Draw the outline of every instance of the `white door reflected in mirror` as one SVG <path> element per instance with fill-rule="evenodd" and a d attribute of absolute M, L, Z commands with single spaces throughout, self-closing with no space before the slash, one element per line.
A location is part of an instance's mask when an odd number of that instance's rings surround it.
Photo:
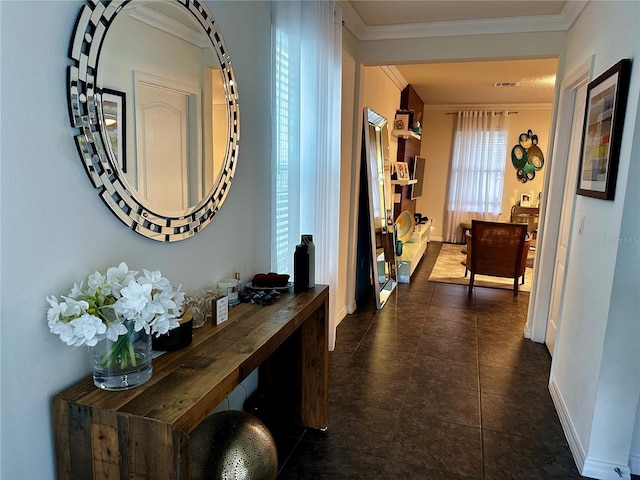
<path fill-rule="evenodd" d="M 187 132 L 195 127 L 189 124 L 189 94 L 139 82 L 136 86 L 136 106 L 138 191 L 143 197 L 154 205 L 165 210 L 182 210 L 188 207 L 189 198 L 188 167 L 192 151 Z"/>

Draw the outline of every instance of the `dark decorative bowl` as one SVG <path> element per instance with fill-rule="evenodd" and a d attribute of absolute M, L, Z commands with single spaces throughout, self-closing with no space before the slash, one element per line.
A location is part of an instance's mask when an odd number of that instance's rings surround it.
<path fill-rule="evenodd" d="M 187 310 L 179 320 L 180 326 L 169 331 L 169 332 L 158 337 L 152 337 L 152 349 L 156 351 L 172 351 L 181 349 L 191 344 L 192 338 L 193 322 L 191 312 Z"/>

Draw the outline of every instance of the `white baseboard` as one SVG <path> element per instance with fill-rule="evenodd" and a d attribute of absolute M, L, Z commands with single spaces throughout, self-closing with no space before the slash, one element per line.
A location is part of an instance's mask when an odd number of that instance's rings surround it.
<path fill-rule="evenodd" d="M 530 322 L 527 321 L 525 325 L 524 332 L 524 338 L 528 339 L 532 339 L 533 338 L 531 324 L 530 326 Z"/>
<path fill-rule="evenodd" d="M 356 301 L 353 301 L 346 306 L 347 310 L 347 314 L 354 314 L 357 309 L 357 304 L 354 302 Z"/>
<path fill-rule="evenodd" d="M 630 466 L 630 470 L 631 474 L 638 475 L 640 475 L 640 455 L 632 454 L 631 454 L 629 462 Z"/>
<path fill-rule="evenodd" d="M 563 398 L 555 380 L 552 378 L 549 384 L 549 388 L 552 399 L 555 406 L 566 438 L 578 470 L 582 476 L 602 480 L 630 480 L 631 471 L 629 467 L 588 457 L 586 452 L 580 441 Z M 640 456 L 636 459 L 640 462 Z"/>
<path fill-rule="evenodd" d="M 578 470 L 581 472 L 584 466 L 586 458 L 586 453 L 582 445 L 579 440 L 578 436 L 563 398 L 557 385 L 554 378 L 551 378 L 549 385 L 549 389 L 552 399 L 560 420 L 561 424 L 563 430 Z"/>
<path fill-rule="evenodd" d="M 628 466 L 623 466 L 604 461 L 587 458 L 581 473 L 584 476 L 601 480 L 630 480 L 630 470 Z"/>

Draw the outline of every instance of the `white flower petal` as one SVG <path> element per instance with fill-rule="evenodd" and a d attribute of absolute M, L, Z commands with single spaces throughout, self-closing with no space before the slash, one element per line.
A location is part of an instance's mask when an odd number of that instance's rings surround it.
<path fill-rule="evenodd" d="M 61 296 L 67 303 L 61 303 L 61 309 L 62 315 L 66 317 L 79 316 L 85 314 L 89 306 L 87 302 L 83 300 L 79 301 L 69 297 Z"/>
<path fill-rule="evenodd" d="M 127 333 L 127 329 L 124 323 L 112 323 L 107 329 L 106 334 L 106 338 L 112 341 L 117 341 L 118 337 Z"/>
<path fill-rule="evenodd" d="M 86 288 L 83 283 L 75 283 L 68 297 L 62 296 L 60 302 L 57 297 L 52 295 L 48 297 L 47 321 L 51 332 L 59 336 L 62 341 L 71 346 L 87 345 L 93 346 L 105 338 L 115 341 L 129 332 L 123 322 L 127 320 L 133 323 L 133 329 L 138 332 L 143 330 L 148 333 L 161 334 L 179 326 L 176 318 L 181 312 L 185 296 L 180 287 L 175 290 L 170 282 L 158 271 L 144 270 L 144 276 L 136 279 L 138 272 L 130 270 L 125 262 L 121 262 L 117 267 L 110 267 L 104 275 L 97 271 L 87 277 Z M 94 309 L 100 312 L 100 317 L 93 315 Z"/>
<path fill-rule="evenodd" d="M 160 291 L 170 289 L 172 288 L 171 284 L 168 279 L 164 278 L 159 271 L 149 271 L 144 268 L 143 272 L 145 276 L 139 279 L 139 283 L 144 284 L 151 284 L 153 289 Z"/>
<path fill-rule="evenodd" d="M 103 275 L 96 271 L 96 272 L 88 277 L 87 281 L 88 287 L 87 294 L 90 296 L 96 295 L 95 294 L 98 289 L 104 289 L 106 286 L 106 279 Z"/>
<path fill-rule="evenodd" d="M 81 284 L 75 283 L 71 291 L 70 296 L 72 298 L 76 299 L 82 295 L 83 294 L 82 290 L 83 286 L 83 282 L 79 283 Z"/>

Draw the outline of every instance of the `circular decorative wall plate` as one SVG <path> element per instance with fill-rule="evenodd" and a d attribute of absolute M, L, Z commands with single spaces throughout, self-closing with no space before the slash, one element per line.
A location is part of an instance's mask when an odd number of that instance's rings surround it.
<path fill-rule="evenodd" d="M 534 145 L 528 149 L 528 163 L 532 165 L 537 171 L 543 168 L 544 162 L 544 158 L 543 154 L 541 150 L 537 145 Z"/>
<path fill-rule="evenodd" d="M 520 145 L 515 145 L 512 150 L 511 155 L 512 163 L 515 169 L 519 169 L 523 168 L 526 163 L 528 158 L 527 151 Z"/>

